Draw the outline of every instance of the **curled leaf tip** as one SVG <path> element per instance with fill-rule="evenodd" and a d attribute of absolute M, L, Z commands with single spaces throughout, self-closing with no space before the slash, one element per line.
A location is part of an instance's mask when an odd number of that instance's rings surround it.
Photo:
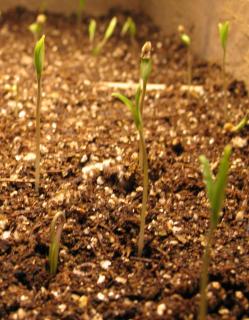
<path fill-rule="evenodd" d="M 151 55 L 152 45 L 150 41 L 147 41 L 143 46 L 141 52 L 141 59 L 150 59 L 151 57 Z"/>

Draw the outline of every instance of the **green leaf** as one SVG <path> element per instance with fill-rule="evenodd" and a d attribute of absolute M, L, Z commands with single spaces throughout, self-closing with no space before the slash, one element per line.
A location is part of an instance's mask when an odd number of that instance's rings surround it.
<path fill-rule="evenodd" d="M 186 35 L 188 34 L 182 33 L 184 34 L 180 34 L 181 41 L 185 44 L 183 45 L 187 45 L 185 46 L 189 47 L 191 43 L 191 39 L 190 36 Z"/>
<path fill-rule="evenodd" d="M 220 162 L 218 173 L 215 181 L 213 189 L 212 204 L 212 222 L 214 226 L 217 226 L 219 215 L 220 212 L 223 206 L 225 195 L 225 191 L 227 183 L 228 178 L 229 164 L 229 160 L 231 155 L 232 149 L 230 145 L 227 145 L 224 150 L 223 156 Z"/>
<path fill-rule="evenodd" d="M 219 22 L 218 27 L 220 39 L 221 45 L 224 51 L 225 50 L 226 50 L 227 43 L 229 31 L 230 26 L 229 21 L 224 21 L 226 22 L 220 23 Z"/>
<path fill-rule="evenodd" d="M 94 41 L 97 24 L 96 21 L 97 20 L 91 19 L 91 21 L 90 21 L 88 30 L 89 34 L 89 38 L 90 42 L 93 42 Z"/>
<path fill-rule="evenodd" d="M 139 129 L 141 125 L 141 117 L 139 107 L 135 106 L 133 102 L 125 96 L 119 93 L 113 93 L 112 96 L 118 99 L 126 105 L 130 110 L 132 114 L 133 119 L 137 129 Z"/>
<path fill-rule="evenodd" d="M 114 97 L 118 99 L 126 105 L 130 110 L 131 112 L 134 108 L 134 105 L 132 101 L 128 98 L 122 94 L 118 93 L 114 93 L 113 92 L 112 97 Z"/>
<path fill-rule="evenodd" d="M 43 35 L 39 41 L 37 41 L 34 52 L 34 63 L 37 75 L 37 77 L 41 77 L 44 65 L 45 47 L 45 35 Z"/>
<path fill-rule="evenodd" d="M 40 35 L 41 31 L 41 25 L 36 22 L 34 23 L 31 24 L 31 26 L 30 24 L 28 28 L 31 33 L 36 36 Z"/>
<path fill-rule="evenodd" d="M 147 82 L 152 70 L 152 64 L 151 59 L 141 59 L 140 66 L 140 76 L 142 80 L 143 78 L 143 81 Z"/>
<path fill-rule="evenodd" d="M 136 31 L 136 25 L 132 18 L 130 17 L 128 17 L 124 24 L 122 28 L 121 35 L 123 36 L 127 34 L 128 31 L 129 33 L 132 37 L 135 37 Z"/>
<path fill-rule="evenodd" d="M 236 133 L 240 131 L 247 125 L 249 118 L 249 113 L 247 113 L 243 119 L 232 129 L 232 132 L 236 132 Z"/>
<path fill-rule="evenodd" d="M 111 37 L 115 30 L 117 23 L 117 17 L 113 17 L 108 26 L 105 32 L 104 38 L 106 42 L 110 37 Z"/>
<path fill-rule="evenodd" d="M 209 161 L 208 160 L 204 155 L 199 156 L 199 160 L 201 164 L 201 168 L 203 176 L 203 180 L 205 184 L 208 198 L 210 203 L 211 206 L 212 204 L 213 191 L 214 181 L 212 177 L 212 174 Z"/>

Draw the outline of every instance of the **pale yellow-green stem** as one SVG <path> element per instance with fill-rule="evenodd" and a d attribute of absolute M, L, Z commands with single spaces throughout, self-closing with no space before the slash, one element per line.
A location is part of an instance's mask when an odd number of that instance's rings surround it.
<path fill-rule="evenodd" d="M 145 97 L 147 85 L 147 81 L 141 79 L 141 94 L 139 102 L 139 107 L 141 115 L 142 119 L 143 118 L 143 114 L 144 104 Z M 143 156 L 142 145 L 140 137 L 139 138 L 139 166 L 141 170 L 143 167 Z"/>
<path fill-rule="evenodd" d="M 146 147 L 143 130 L 143 124 L 139 130 L 140 147 L 141 145 L 143 164 L 143 190 L 142 205 L 140 219 L 140 229 L 138 241 L 138 256 L 141 257 L 142 255 L 144 245 L 145 223 L 147 211 L 148 191 L 149 180 L 148 173 L 148 158 L 147 154 Z"/>
<path fill-rule="evenodd" d="M 199 315 L 199 320 L 206 320 L 207 308 L 207 293 L 206 291 L 208 283 L 208 272 L 210 261 L 211 250 L 213 239 L 215 228 L 213 224 L 211 222 L 211 226 L 207 236 L 207 243 L 205 249 L 205 251 L 203 257 L 203 262 L 201 278 L 200 283 L 200 294 Z"/>
<path fill-rule="evenodd" d="M 35 170 L 35 190 L 38 194 L 39 193 L 40 175 L 40 118 L 41 98 L 41 76 L 38 76 L 37 79 L 37 96 L 36 115 L 36 133 L 35 137 L 36 145 L 36 151 Z"/>
<path fill-rule="evenodd" d="M 188 67 L 187 65 L 188 70 L 187 71 L 187 83 L 189 87 L 189 91 L 190 89 L 190 87 L 192 83 L 192 55 L 190 46 L 188 46 L 187 52 L 188 50 L 187 57 L 187 61 Z"/>
<path fill-rule="evenodd" d="M 226 79 L 226 49 L 224 49 L 223 52 L 222 70 L 222 74 L 223 86 L 224 102 L 224 105 L 227 106 L 227 96 Z"/>

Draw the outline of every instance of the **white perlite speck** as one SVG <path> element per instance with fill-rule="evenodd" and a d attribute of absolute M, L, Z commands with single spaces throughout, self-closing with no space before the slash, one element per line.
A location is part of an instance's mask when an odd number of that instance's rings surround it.
<path fill-rule="evenodd" d="M 101 261 L 100 264 L 101 268 L 105 270 L 107 270 L 111 265 L 111 261 L 107 260 L 103 260 L 105 261 Z"/>
<path fill-rule="evenodd" d="M 99 275 L 99 277 L 97 281 L 97 284 L 102 284 L 105 280 L 105 276 L 103 275 Z"/>
<path fill-rule="evenodd" d="M 166 305 L 163 303 L 162 303 L 158 305 L 157 309 L 157 313 L 159 316 L 163 316 L 164 313 L 166 309 Z"/>

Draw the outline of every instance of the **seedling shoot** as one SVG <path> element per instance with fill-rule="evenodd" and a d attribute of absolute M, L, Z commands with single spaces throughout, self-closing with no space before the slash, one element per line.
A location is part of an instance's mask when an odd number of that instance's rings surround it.
<path fill-rule="evenodd" d="M 202 170 L 203 178 L 206 188 L 207 197 L 209 201 L 210 205 L 211 214 L 210 219 L 210 225 L 209 230 L 207 236 L 207 242 L 204 253 L 203 258 L 203 264 L 201 277 L 200 290 L 201 298 L 200 296 L 199 317 L 200 320 L 205 320 L 207 311 L 207 294 L 206 290 L 208 282 L 208 272 L 210 261 L 210 255 L 215 231 L 217 227 L 219 220 L 219 215 L 222 209 L 224 202 L 226 185 L 227 185 L 229 166 L 229 161 L 232 151 L 231 146 L 227 145 L 224 150 L 223 156 L 220 162 L 219 166 L 218 173 L 215 179 L 214 178 L 210 167 L 210 163 L 204 155 L 200 156 L 201 170 Z"/>
<path fill-rule="evenodd" d="M 39 41 L 36 44 L 34 52 L 34 63 L 36 72 L 37 80 L 37 95 L 36 116 L 36 133 L 35 137 L 36 145 L 36 150 L 35 171 L 35 189 L 37 193 L 39 192 L 40 176 L 40 120 L 41 98 L 41 89 L 42 75 L 44 66 L 45 46 L 45 36 L 43 35 Z"/>
<path fill-rule="evenodd" d="M 138 240 L 138 256 L 142 256 L 144 245 L 145 223 L 146 216 L 147 212 L 148 190 L 149 181 L 148 172 L 148 159 L 144 134 L 142 114 L 143 105 L 144 101 L 144 97 L 146 89 L 146 84 L 151 71 L 151 42 L 146 42 L 142 49 L 141 55 L 140 70 L 140 74 L 143 81 L 142 86 L 140 82 L 135 97 L 135 101 L 132 101 L 125 96 L 119 93 L 114 93 L 112 96 L 117 98 L 127 106 L 131 112 L 139 137 L 142 163 L 143 181 L 143 189 L 142 206 L 140 218 L 140 230 Z"/>
<path fill-rule="evenodd" d="M 88 27 L 89 41 L 93 44 L 95 37 L 96 30 L 97 26 L 96 20 L 95 19 L 91 19 Z"/>
<path fill-rule="evenodd" d="M 85 6 L 86 0 L 79 0 L 79 4 L 78 15 L 78 24 L 80 25 L 82 21 L 82 16 Z"/>
<path fill-rule="evenodd" d="M 230 26 L 229 22 L 227 21 L 218 24 L 218 28 L 220 40 L 221 45 L 223 53 L 222 62 L 222 75 L 223 87 L 223 91 L 225 99 L 225 105 L 227 101 L 226 78 L 226 62 L 227 48 L 227 44 Z"/>
<path fill-rule="evenodd" d="M 110 22 L 106 30 L 103 38 L 101 42 L 93 49 L 93 53 L 96 55 L 99 55 L 103 48 L 106 44 L 113 34 L 115 30 L 117 23 L 117 17 L 113 17 Z"/>
<path fill-rule="evenodd" d="M 178 30 L 180 37 L 181 42 L 187 47 L 187 83 L 189 88 L 190 88 L 192 81 L 192 63 L 191 46 L 191 39 L 189 35 L 185 32 L 185 29 L 181 24 L 178 28 Z"/>
<path fill-rule="evenodd" d="M 236 133 L 240 132 L 247 124 L 249 120 L 249 113 L 247 113 L 238 124 L 234 126 L 233 124 L 229 122 L 224 125 L 224 129 L 229 132 Z"/>
<path fill-rule="evenodd" d="M 55 274 L 56 274 L 58 263 L 59 250 L 60 246 L 61 236 L 64 224 L 66 220 L 65 215 L 65 214 L 61 212 L 57 212 L 59 213 L 56 213 L 51 223 L 50 230 L 50 237 L 49 258 L 49 262 L 50 274 L 54 275 Z"/>
<path fill-rule="evenodd" d="M 121 35 L 124 36 L 128 33 L 132 40 L 133 38 L 134 40 L 136 33 L 136 25 L 134 21 L 131 17 L 128 17 L 125 22 L 123 26 L 121 31 Z"/>
<path fill-rule="evenodd" d="M 32 23 L 29 27 L 29 29 L 34 36 L 36 42 L 42 35 L 44 31 L 44 27 L 47 19 L 45 14 L 39 14 L 37 17 L 36 22 Z"/>

